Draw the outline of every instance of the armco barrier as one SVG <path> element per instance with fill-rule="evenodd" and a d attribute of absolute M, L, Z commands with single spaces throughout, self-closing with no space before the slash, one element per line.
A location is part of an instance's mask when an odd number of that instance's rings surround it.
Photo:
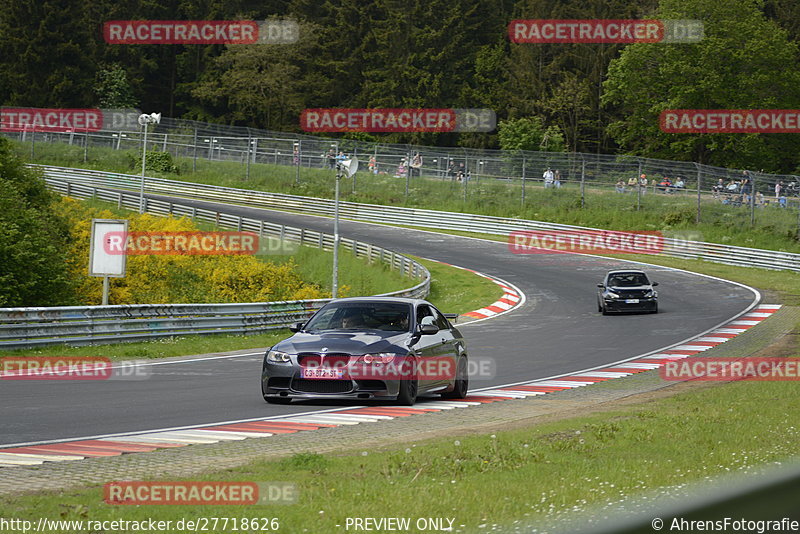
<path fill-rule="evenodd" d="M 603 232 L 599 229 L 536 221 L 392 206 L 340 202 L 340 217 L 358 221 L 375 222 L 448 230 L 468 231 L 488 234 L 507 235 L 514 231 L 529 230 L 587 230 Z M 148 193 L 167 195 L 229 203 L 315 215 L 333 216 L 334 200 L 216 186 L 173 180 L 147 178 L 145 188 Z M 781 270 L 800 271 L 800 254 L 725 245 L 695 241 L 666 238 L 664 254 L 673 257 L 702 260 L 733 265 Z M 43 170 L 48 180 L 59 180 L 74 184 L 90 184 L 96 186 L 139 190 L 141 176 L 48 166 L 36 166 Z"/>
<path fill-rule="evenodd" d="M 282 328 L 306 318 L 331 299 L 237 304 L 174 304 L 6 308 L 0 309 L 0 348 L 14 349 L 67 343 L 77 345 L 115 343 L 121 340 L 135 341 L 180 335 L 209 334 L 243 334 Z M 176 203 L 150 199 L 146 204 L 146 211 L 154 214 L 184 216 L 211 221 L 221 226 L 247 231 L 330 250 L 333 246 L 333 236 L 311 230 L 275 224 L 216 211 L 200 209 Z M 389 296 L 424 298 L 429 292 L 430 274 L 424 266 L 409 258 L 379 246 L 342 238 L 339 245 L 359 257 L 387 264 L 410 278 L 423 280 L 413 287 L 385 294 Z M 120 207 L 138 209 L 140 197 L 136 194 L 48 178 L 48 186 L 59 193 L 79 198 L 96 198 L 117 203 Z"/>

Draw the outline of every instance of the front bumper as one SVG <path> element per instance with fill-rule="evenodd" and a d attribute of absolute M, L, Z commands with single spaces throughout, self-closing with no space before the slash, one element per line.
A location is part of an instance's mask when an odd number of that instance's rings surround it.
<path fill-rule="evenodd" d="M 638 302 L 628 302 L 629 299 L 604 299 L 604 302 L 607 312 L 639 312 L 656 311 L 658 298 L 637 298 Z"/>
<path fill-rule="evenodd" d="M 265 362 L 262 373 L 262 392 L 264 397 L 287 398 L 311 398 L 318 399 L 323 398 L 362 399 L 395 399 L 399 393 L 400 381 L 396 380 L 354 379 L 347 377 L 340 379 L 305 379 L 300 377 L 301 368 L 295 365 L 277 364 Z"/>

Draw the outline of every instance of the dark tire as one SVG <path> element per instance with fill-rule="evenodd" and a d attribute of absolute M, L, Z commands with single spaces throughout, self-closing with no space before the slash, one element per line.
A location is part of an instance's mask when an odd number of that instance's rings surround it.
<path fill-rule="evenodd" d="M 602 304 L 601 304 L 599 300 L 598 299 L 597 306 L 597 310 L 598 312 L 602 312 L 603 310 Z"/>
<path fill-rule="evenodd" d="M 408 406 L 413 406 L 416 402 L 418 391 L 418 381 L 416 371 L 416 360 L 410 360 L 414 370 L 410 377 L 406 378 L 401 377 L 398 395 L 396 400 L 399 405 Z"/>
<path fill-rule="evenodd" d="M 653 310 L 652 309 L 651 313 L 656 314 L 658 313 L 658 307 L 657 303 L 656 303 Z"/>
<path fill-rule="evenodd" d="M 265 395 L 264 399 L 267 403 L 272 404 L 283 405 L 287 405 L 291 403 L 292 399 L 285 397 L 266 397 Z"/>
<path fill-rule="evenodd" d="M 602 305 L 601 307 L 601 311 L 602 315 L 606 316 L 610 314 L 605 306 L 606 305 Z"/>
<path fill-rule="evenodd" d="M 463 399 L 467 397 L 469 382 L 467 362 L 467 357 L 460 357 L 457 368 L 453 391 L 444 393 L 440 396 L 447 399 Z"/>

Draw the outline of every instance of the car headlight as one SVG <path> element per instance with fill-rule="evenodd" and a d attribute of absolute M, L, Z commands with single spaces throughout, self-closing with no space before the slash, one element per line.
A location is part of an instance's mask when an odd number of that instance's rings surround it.
<path fill-rule="evenodd" d="M 655 290 L 651 290 L 647 292 L 644 295 L 645 298 L 653 298 L 657 296 L 657 294 Z"/>
<path fill-rule="evenodd" d="M 267 355 L 267 361 L 274 363 L 286 363 L 291 361 L 289 353 L 274 350 L 270 350 Z"/>
<path fill-rule="evenodd" d="M 606 291 L 605 298 L 613 299 L 617 299 L 621 297 L 620 296 L 612 290 L 610 289 L 609 289 Z"/>
<path fill-rule="evenodd" d="M 374 354 L 366 354 L 359 357 L 357 361 L 358 363 L 375 364 L 387 364 L 392 362 L 397 355 L 393 353 L 376 353 Z"/>

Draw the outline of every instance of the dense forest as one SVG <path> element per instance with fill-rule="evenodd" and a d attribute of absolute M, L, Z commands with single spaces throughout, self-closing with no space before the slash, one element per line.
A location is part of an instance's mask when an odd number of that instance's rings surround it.
<path fill-rule="evenodd" d="M 491 108 L 500 121 L 532 120 L 561 133 L 565 150 L 602 153 L 623 153 L 794 173 L 800 163 L 800 141 L 793 134 L 667 134 L 660 131 L 657 117 L 662 109 L 739 109 L 800 109 L 800 76 L 798 48 L 800 33 L 800 3 L 796 0 L 314 0 L 153 0 L 76 2 L 69 0 L 4 0 L 0 5 L 0 104 L 7 106 L 58 107 L 136 107 L 173 117 L 286 131 L 299 131 L 298 116 L 304 108 L 361 107 Z M 300 24 L 300 40 L 289 45 L 108 45 L 102 38 L 103 22 L 114 20 L 264 20 L 289 17 Z M 705 23 L 705 40 L 695 44 L 513 44 L 507 36 L 511 19 L 567 19 L 699 19 Z M 381 134 L 375 138 L 392 142 L 489 147 L 503 146 L 498 134 L 416 134 Z"/>

